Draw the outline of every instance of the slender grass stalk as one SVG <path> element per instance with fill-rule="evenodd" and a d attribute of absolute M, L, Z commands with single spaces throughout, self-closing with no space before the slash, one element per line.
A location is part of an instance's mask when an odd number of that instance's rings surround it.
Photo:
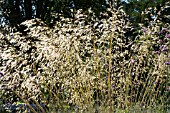
<path fill-rule="evenodd" d="M 50 87 L 47 87 L 49 86 L 45 83 L 44 83 L 47 88 L 47 90 L 48 90 L 50 94 L 54 96 L 54 100 L 60 102 L 58 101 L 58 97 L 55 92 L 54 93 Z M 60 105 L 59 103 L 57 104 Z"/>
<path fill-rule="evenodd" d="M 37 112 L 36 112 L 32 106 L 28 103 L 28 101 L 21 97 L 23 96 L 19 95 L 16 91 L 12 91 L 21 99 L 22 99 L 23 102 L 30 108 L 33 113 L 39 113 Z"/>
<path fill-rule="evenodd" d="M 41 113 L 47 113 L 45 111 L 39 103 L 33 98 L 30 99 L 33 100 L 41 111 L 43 112 Z M 24 91 L 31 97 L 34 96 L 32 94 L 27 91 L 26 92 L 26 88 Z"/>
<path fill-rule="evenodd" d="M 32 98 L 32 99 L 40 109 L 42 112 L 43 113 L 47 113 L 45 111 L 41 106 L 36 100 Z"/>
<path fill-rule="evenodd" d="M 110 106 L 109 111 L 109 113 L 112 113 L 112 103 L 111 99 L 112 101 L 111 96 L 111 75 L 112 61 L 112 42 L 113 38 L 114 37 L 110 36 L 109 50 L 109 63 L 108 76 L 108 96 L 109 102 L 108 100 L 109 104 L 109 108 Z"/>

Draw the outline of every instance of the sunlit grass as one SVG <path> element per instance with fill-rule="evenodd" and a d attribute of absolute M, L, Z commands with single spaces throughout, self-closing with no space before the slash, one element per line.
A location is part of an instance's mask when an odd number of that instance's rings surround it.
<path fill-rule="evenodd" d="M 0 33 L 1 43 L 0 41 L 1 65 L 0 69 L 1 73 L 0 83 L 2 103 L 1 104 L 13 103 L 20 102 L 25 104 L 26 108 L 26 112 L 67 112 L 88 112 L 93 113 L 97 112 L 106 113 L 115 111 L 118 112 L 132 113 L 145 112 L 166 112 L 169 108 L 168 104 L 170 101 L 168 98 L 170 85 L 170 77 L 169 64 L 170 60 L 169 43 L 170 39 L 168 37 L 169 31 L 169 26 L 164 24 L 165 29 L 159 29 L 161 23 L 156 23 L 148 28 L 142 28 L 138 29 L 139 34 L 134 37 L 129 37 L 124 34 L 134 28 L 128 21 L 125 13 L 120 10 L 109 10 L 113 16 L 107 19 L 99 20 L 95 17 L 91 16 L 93 22 L 89 22 L 86 26 L 85 21 L 88 16 L 83 14 L 73 23 L 71 19 L 61 18 L 60 22 L 56 24 L 55 28 L 51 29 L 47 27 L 33 26 L 34 22 L 41 20 L 35 19 L 27 21 L 21 24 L 32 26 L 27 29 L 31 31 L 25 36 L 17 32 L 13 34 L 13 38 L 11 38 L 9 34 Z M 76 15 L 80 15 L 81 11 L 80 12 Z"/>

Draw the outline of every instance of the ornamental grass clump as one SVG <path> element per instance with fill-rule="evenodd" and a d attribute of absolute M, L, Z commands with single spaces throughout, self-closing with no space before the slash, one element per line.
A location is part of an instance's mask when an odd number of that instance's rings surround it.
<path fill-rule="evenodd" d="M 156 22 L 145 28 L 144 27 L 134 28 L 129 21 L 126 15 L 120 7 L 118 10 L 114 9 L 108 9 L 106 13 L 101 13 L 105 18 L 101 19 L 97 18 L 89 9 L 89 15 L 84 14 L 79 9 L 75 15 L 75 19 L 65 18 L 60 15 L 60 21 L 55 24 L 54 28 L 50 28 L 44 24 L 41 20 L 37 19 L 28 20 L 20 24 L 25 27 L 24 33 L 19 32 L 9 33 L 5 30 L 0 33 L 1 42 L 0 43 L 0 51 L 1 57 L 0 68 L 1 76 L 0 80 L 1 96 L 3 104 L 18 104 L 19 102 L 28 107 L 19 108 L 18 111 L 27 112 L 72 112 L 108 112 L 131 109 L 135 106 L 141 106 L 139 110 L 150 108 L 148 107 L 166 106 L 169 102 L 168 98 L 169 90 L 169 66 L 167 62 L 169 62 L 169 40 L 168 36 L 169 32 L 168 24 L 163 26 L 166 30 L 160 28 L 161 23 Z M 132 31 L 137 31 L 134 36 Z"/>

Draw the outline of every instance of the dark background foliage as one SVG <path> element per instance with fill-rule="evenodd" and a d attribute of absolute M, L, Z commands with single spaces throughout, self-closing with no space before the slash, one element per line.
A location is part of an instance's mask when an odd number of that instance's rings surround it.
<path fill-rule="evenodd" d="M 105 0 L 64 0 L 23 0 L 3 0 L 1 5 L 1 9 L 2 13 L 1 16 L 5 18 L 6 22 L 12 26 L 14 26 L 26 20 L 34 18 L 40 18 L 48 24 L 58 20 L 53 17 L 58 13 L 59 13 L 65 16 L 65 17 L 74 18 L 74 11 L 78 10 L 78 9 L 82 9 L 85 11 L 87 11 L 90 6 L 92 10 L 97 14 L 99 14 L 99 12 L 105 11 L 105 9 L 109 6 L 107 5 Z M 72 9 L 73 11 L 71 11 Z"/>
<path fill-rule="evenodd" d="M 40 19 L 44 21 L 49 25 L 51 25 L 55 23 L 55 21 L 58 21 L 56 17 L 58 13 L 59 13 L 65 16 L 65 17 L 74 18 L 74 12 L 79 9 L 83 9 L 84 12 L 88 12 L 87 11 L 90 7 L 92 11 L 94 11 L 97 16 L 102 12 L 106 11 L 106 8 L 110 7 L 109 3 L 113 5 L 110 6 L 113 7 L 118 8 L 119 6 L 123 6 L 124 11 L 129 15 L 129 19 L 134 23 L 144 23 L 146 26 L 150 21 L 154 20 L 154 17 L 158 16 L 158 13 L 163 5 L 164 7 L 167 0 L 2 0 L 1 7 L 0 11 L 1 11 L 0 15 L 1 19 L 3 17 L 3 21 L 1 20 L 1 23 L 6 21 L 6 24 L 10 24 L 12 27 L 17 25 L 26 20 L 34 18 L 42 18 Z M 169 23 L 170 19 L 164 15 L 170 15 L 170 7 L 167 7 L 163 10 L 162 10 L 160 15 L 159 16 L 162 22 Z M 150 8 L 149 12 L 144 14 L 141 13 L 146 10 L 146 9 Z M 154 7 L 158 8 L 156 9 L 158 10 L 154 11 Z"/>
<path fill-rule="evenodd" d="M 159 19 L 164 23 L 170 23 L 170 17 L 165 17 L 165 15 L 170 15 L 170 6 L 166 6 L 166 4 L 167 0 L 127 0 L 128 2 L 129 3 L 124 2 L 124 4 L 123 4 L 125 12 L 128 14 L 133 23 L 144 23 L 146 25 L 151 21 L 153 21 L 157 15 Z M 141 13 L 145 11 L 146 9 L 148 12 L 144 14 Z M 161 7 L 163 7 L 165 8 L 161 10 L 163 11 L 160 11 L 161 9 Z M 154 9 L 154 8 L 156 8 L 155 12 Z M 158 15 L 159 13 L 160 12 L 160 15 Z M 165 5 L 166 7 L 164 7 Z"/>

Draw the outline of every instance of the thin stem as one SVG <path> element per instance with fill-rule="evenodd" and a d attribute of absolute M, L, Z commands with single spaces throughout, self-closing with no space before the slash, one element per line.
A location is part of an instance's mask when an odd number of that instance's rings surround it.
<path fill-rule="evenodd" d="M 111 74 L 112 60 L 112 36 L 110 36 L 110 42 L 109 55 L 109 64 L 108 77 L 108 95 L 109 101 L 109 105 L 110 109 L 109 107 L 109 113 L 113 112 L 112 111 L 111 100 Z"/>
<path fill-rule="evenodd" d="M 21 99 L 22 99 L 23 102 L 27 104 L 26 105 L 30 108 L 33 113 L 37 113 L 31 105 L 23 98 L 21 97 L 23 96 L 19 95 L 15 90 L 14 93 Z"/>

